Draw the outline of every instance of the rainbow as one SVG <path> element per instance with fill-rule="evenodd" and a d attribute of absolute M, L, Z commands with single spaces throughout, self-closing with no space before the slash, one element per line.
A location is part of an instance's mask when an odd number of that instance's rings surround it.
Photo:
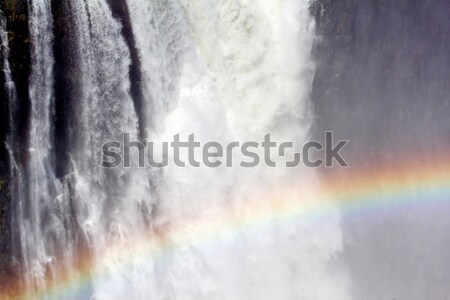
<path fill-rule="evenodd" d="M 440 207 L 450 205 L 450 161 L 439 161 L 439 162 L 413 166 L 405 164 L 399 164 L 392 166 L 378 167 L 376 171 L 350 171 L 344 176 L 340 173 L 325 180 L 320 193 L 310 189 L 302 189 L 297 186 L 280 188 L 269 196 L 248 200 L 246 205 L 234 214 L 218 212 L 189 218 L 179 222 L 179 225 L 171 224 L 152 229 L 150 233 L 141 233 L 127 239 L 127 242 L 118 242 L 101 253 L 91 256 L 79 255 L 77 269 L 54 281 L 44 290 L 38 289 L 31 294 L 21 291 L 18 283 L 10 283 L 8 295 L 0 295 L 0 300 L 60 300 L 62 295 L 84 295 L 88 293 L 92 278 L 102 278 L 108 275 L 111 270 L 124 270 L 137 260 L 144 263 L 162 259 L 166 254 L 178 251 L 187 245 L 202 246 L 239 238 L 240 234 L 268 228 L 274 223 L 294 226 L 299 222 L 321 222 L 335 216 L 337 210 L 344 214 L 369 214 L 395 210 L 409 204 Z M 94 260 L 98 266 L 99 259 L 108 261 L 107 265 L 93 269 Z"/>

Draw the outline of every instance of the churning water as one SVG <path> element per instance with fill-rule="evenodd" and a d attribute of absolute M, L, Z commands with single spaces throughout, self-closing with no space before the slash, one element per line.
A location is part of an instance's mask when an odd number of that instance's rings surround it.
<path fill-rule="evenodd" d="M 74 83 L 71 90 L 73 101 L 65 113 L 70 134 L 66 175 L 58 176 L 55 170 L 56 161 L 54 131 L 55 106 L 60 99 L 55 97 L 55 74 L 53 13 L 50 0 L 30 0 L 29 5 L 29 22 L 32 65 L 29 94 L 31 105 L 27 160 L 20 168 L 12 164 L 17 179 L 15 183 L 13 228 L 18 238 L 14 243 L 17 265 L 21 267 L 23 299 L 94 299 L 98 300 L 123 299 L 316 299 L 348 299 L 345 276 L 330 271 L 329 262 L 343 248 L 339 219 L 333 211 L 321 224 L 299 221 L 287 222 L 277 209 L 279 198 L 305 210 L 316 205 L 310 198 L 319 187 L 316 172 L 305 168 L 273 169 L 262 166 L 253 169 L 192 167 L 180 168 L 173 166 L 161 170 L 129 168 L 105 169 L 100 167 L 102 144 L 108 140 L 120 140 L 123 133 L 129 133 L 133 139 L 164 141 L 178 133 L 185 137 L 193 132 L 200 141 L 229 141 L 261 140 L 269 131 L 276 141 L 291 140 L 299 145 L 308 140 L 312 118 L 309 97 L 315 67 L 310 56 L 314 35 L 314 24 L 308 13 L 308 1 L 280 0 L 195 0 L 126 0 L 132 37 L 128 36 L 106 0 L 89 1 L 71 0 L 63 5 L 67 39 L 64 45 L 70 54 L 68 71 Z M 134 77 L 129 72 L 131 64 L 139 64 L 139 102 L 131 94 Z M 15 100 L 12 92 L 9 101 L 12 105 Z"/>

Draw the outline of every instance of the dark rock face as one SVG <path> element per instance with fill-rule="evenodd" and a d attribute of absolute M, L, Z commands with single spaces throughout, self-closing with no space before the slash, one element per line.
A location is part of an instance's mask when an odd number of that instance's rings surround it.
<path fill-rule="evenodd" d="M 323 138 L 323 131 L 331 129 L 337 137 L 351 140 L 344 155 L 351 167 L 340 175 L 345 182 L 345 172 L 351 173 L 356 169 L 376 170 L 379 164 L 388 164 L 400 161 L 420 165 L 436 159 L 450 146 L 450 33 L 450 2 L 446 0 L 316 0 L 312 5 L 311 10 L 317 22 L 318 41 L 314 50 L 317 66 L 313 89 L 313 100 L 316 114 L 315 135 Z M 344 215 L 345 248 L 342 259 L 350 269 L 354 299 L 378 300 L 383 299 L 445 299 L 450 292 L 448 285 L 450 278 L 450 256 L 447 249 L 450 242 L 448 209 L 412 205 L 367 217 Z"/>
<path fill-rule="evenodd" d="M 133 99 L 136 113 L 137 113 L 139 129 L 139 134 L 141 139 L 146 139 L 145 129 L 147 125 L 146 123 L 144 114 L 145 110 L 144 106 L 145 102 L 142 93 L 141 78 L 142 76 L 140 66 L 140 60 L 132 28 L 128 6 L 125 0 L 108 0 L 108 2 L 114 17 L 122 24 L 122 32 L 130 52 L 131 63 L 130 68 L 130 93 Z"/>
<path fill-rule="evenodd" d="M 69 151 L 74 140 L 74 134 L 71 129 L 71 124 L 76 121 L 73 118 L 76 107 L 75 105 L 82 95 L 79 95 L 81 82 L 80 71 L 78 65 L 78 56 L 76 42 L 73 38 L 75 34 L 74 17 L 70 11 L 70 7 L 67 1 L 52 0 L 51 4 L 53 20 L 53 32 L 54 36 L 53 49 L 55 62 L 54 67 L 54 84 L 55 110 L 54 121 L 55 173 L 57 177 L 62 177 L 69 173 Z"/>
<path fill-rule="evenodd" d="M 10 220 L 10 198 L 8 186 L 2 181 L 0 188 L 0 287 L 4 288 L 8 286 L 10 281 L 15 273 L 12 268 L 12 265 L 10 264 L 12 255 L 11 250 L 11 232 L 9 220 Z M 2 297 L 4 291 L 0 291 L 0 297 Z"/>
<path fill-rule="evenodd" d="M 61 177 L 69 173 L 69 151 L 77 145 L 72 145 L 76 140 L 76 134 L 71 128 L 71 124 L 75 124 L 77 102 L 80 98 L 81 84 L 81 78 L 78 64 L 79 58 L 79 52 L 75 30 L 76 23 L 69 2 L 57 0 L 52 0 L 52 7 L 54 32 L 55 82 L 55 139 L 55 165 L 57 177 Z M 130 52 L 131 61 L 130 70 L 130 92 L 133 99 L 138 116 L 139 125 L 141 136 L 143 139 L 145 124 L 143 114 L 145 110 L 141 86 L 141 77 L 140 62 L 133 35 L 127 4 L 125 0 L 109 0 L 108 2 L 114 17 L 121 23 L 124 37 Z"/>
<path fill-rule="evenodd" d="M 26 159 L 26 145 L 28 128 L 29 110 L 28 79 L 30 71 L 30 58 L 29 45 L 27 0 L 5 0 L 0 3 L 0 8 L 6 18 L 10 52 L 9 60 L 13 79 L 15 83 L 17 91 L 17 114 L 13 115 L 14 123 L 10 127 L 9 118 L 10 105 L 5 84 L 4 72 L 0 72 L 0 288 L 0 296 L 4 293 L 8 292 L 9 283 L 15 282 L 14 278 L 17 274 L 17 271 L 12 264 L 12 238 L 11 227 L 12 207 L 10 189 L 12 180 L 9 168 L 9 156 L 6 146 L 6 140 L 12 130 L 16 131 L 19 138 L 10 141 L 10 145 L 19 165 Z M 3 70 L 3 57 L 1 57 L 0 65 Z"/>
<path fill-rule="evenodd" d="M 28 78 L 30 70 L 29 33 L 28 34 L 27 0 L 7 0 L 0 3 L 0 8 L 3 12 L 6 18 L 9 41 L 10 55 L 9 60 L 13 79 L 16 85 L 18 97 L 17 109 L 19 113 L 15 117 L 15 127 L 21 139 L 15 140 L 14 149 L 19 158 L 24 159 L 26 145 L 23 143 L 28 139 L 25 138 L 28 131 L 29 99 L 28 90 Z M 2 71 L 0 77 L 0 86 L 1 100 L 0 117 L 1 121 L 0 132 L 0 168 L 0 177 L 4 177 L 8 173 L 9 163 L 8 154 L 5 147 L 6 136 L 10 130 L 8 122 L 9 118 L 8 116 L 9 106 L 7 94 L 5 87 L 5 79 Z"/>
<path fill-rule="evenodd" d="M 72 130 L 71 125 L 76 123 L 77 108 L 76 104 L 81 97 L 80 92 L 82 89 L 82 85 L 79 66 L 79 48 L 75 30 L 76 22 L 69 2 L 57 0 L 52 0 L 52 9 L 54 29 L 54 51 L 55 65 L 54 69 L 55 77 L 55 121 L 54 125 L 55 157 L 55 165 L 57 177 L 62 177 L 70 172 L 69 153 L 76 145 L 72 144 L 77 141 L 76 133 Z M 138 116 L 141 137 L 143 137 L 145 125 L 143 114 L 144 110 L 143 106 L 144 104 L 141 86 L 141 77 L 140 62 L 135 44 L 134 37 L 131 26 L 130 18 L 126 1 L 122 0 L 109 0 L 109 4 L 114 17 L 122 24 L 122 31 L 130 51 L 131 62 L 130 69 L 130 92 L 133 99 Z"/>

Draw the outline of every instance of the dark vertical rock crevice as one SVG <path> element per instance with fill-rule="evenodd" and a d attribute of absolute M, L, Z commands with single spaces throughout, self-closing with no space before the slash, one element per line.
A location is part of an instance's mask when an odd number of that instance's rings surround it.
<path fill-rule="evenodd" d="M 79 60 L 79 51 L 75 31 L 75 22 L 70 2 L 64 1 L 52 0 L 52 10 L 54 26 L 54 46 L 55 68 L 54 72 L 55 82 L 54 90 L 55 94 L 55 118 L 54 123 L 55 129 L 54 133 L 55 149 L 55 165 L 57 178 L 70 173 L 70 153 L 72 148 L 77 146 L 72 144 L 76 141 L 76 132 L 73 131 L 71 125 L 76 123 L 77 110 L 80 107 L 75 104 L 81 97 L 80 93 L 82 86 L 80 71 L 77 61 Z M 145 138 L 144 99 L 142 93 L 141 80 L 140 61 L 138 51 L 135 44 L 134 36 L 132 31 L 130 17 L 126 1 L 120 0 L 108 1 L 114 17 L 122 24 L 122 32 L 130 52 L 131 61 L 130 70 L 130 93 L 133 99 L 136 113 L 137 113 L 139 129 L 141 138 Z"/>
<path fill-rule="evenodd" d="M 145 129 L 147 125 L 145 119 L 145 101 L 142 90 L 142 75 L 140 67 L 141 63 L 132 28 L 128 6 L 125 0 L 108 0 L 113 16 L 122 24 L 122 33 L 125 39 L 125 41 L 130 52 L 131 63 L 130 68 L 130 93 L 133 99 L 136 113 L 138 118 L 139 134 L 141 139 L 146 139 Z"/>
<path fill-rule="evenodd" d="M 70 172 L 70 150 L 74 141 L 74 137 L 71 128 L 71 124 L 74 124 L 77 106 L 76 104 L 80 97 L 79 93 L 81 85 L 81 79 L 77 62 L 76 42 L 74 39 L 74 32 L 75 28 L 70 8 L 70 2 L 67 1 L 53 0 L 51 4 L 53 20 L 54 40 L 53 49 L 55 62 L 54 67 L 54 88 L 55 104 L 54 127 L 55 172 L 57 177 L 62 177 Z"/>
<path fill-rule="evenodd" d="M 69 239 L 74 241 L 75 247 L 82 255 L 74 257 L 78 265 L 82 257 L 86 258 L 89 254 L 86 238 L 80 225 L 78 220 L 79 216 L 79 212 L 74 204 L 78 201 L 77 196 L 73 190 L 74 181 L 70 174 L 73 172 L 71 161 L 71 155 L 77 147 L 78 134 L 75 128 L 79 117 L 83 108 L 79 104 L 80 99 L 82 99 L 83 82 L 80 65 L 80 55 L 79 43 L 76 30 L 76 17 L 70 1 L 52 0 L 51 4 L 54 28 L 53 26 L 54 41 L 53 48 L 55 62 L 54 69 L 54 86 L 55 104 L 54 127 L 54 148 L 55 154 L 54 159 L 55 173 L 68 192 L 69 212 L 69 217 L 64 220 L 64 228 L 68 235 L 70 235 Z"/>
<path fill-rule="evenodd" d="M 0 111 L 0 178 L 3 179 L 7 178 L 9 161 L 8 153 L 6 148 L 6 144 L 7 134 L 9 130 L 9 106 L 8 91 L 6 87 L 6 82 L 5 73 L 2 71 L 5 67 L 3 63 L 5 59 L 2 48 L 0 48 Z M 0 6 L 0 13 L 1 15 L 3 10 Z"/>
<path fill-rule="evenodd" d="M 0 173 L 2 176 L 8 173 L 9 164 L 8 153 L 5 146 L 6 138 L 13 129 L 18 135 L 15 139 L 11 141 L 11 147 L 16 157 L 18 164 L 26 159 L 26 145 L 29 122 L 30 104 L 28 89 L 29 84 L 28 80 L 30 72 L 30 56 L 29 43 L 28 20 L 28 12 L 27 1 L 23 0 L 6 0 L 0 4 L 0 8 L 5 16 L 7 25 L 10 53 L 9 61 L 13 80 L 16 86 L 17 94 L 17 105 L 16 115 L 13 115 L 13 124 L 14 128 L 10 128 L 9 119 L 9 101 L 5 87 L 5 79 L 2 71 L 1 92 L 2 92 L 0 117 L 1 117 L 0 137 L 2 141 L 0 147 L 0 156 L 1 160 L 0 167 Z"/>
<path fill-rule="evenodd" d="M 9 61 L 12 78 L 16 87 L 17 96 L 14 110 L 13 110 L 5 84 L 4 72 L 0 72 L 0 146 L 0 296 L 4 293 L 8 294 L 9 290 L 15 288 L 10 284 L 15 282 L 15 278 L 19 274 L 13 264 L 11 219 L 13 215 L 13 206 L 11 194 L 11 184 L 15 179 L 10 171 L 10 157 L 6 145 L 7 139 L 16 163 L 20 169 L 27 158 L 27 140 L 30 110 L 29 87 L 30 61 L 28 18 L 28 8 L 26 0 L 5 0 L 0 3 L 0 7 L 5 17 L 7 25 L 9 48 Z M 9 118 L 11 112 L 13 121 L 10 125 Z M 12 131 L 17 136 L 11 137 Z M 0 64 L 4 64 L 2 56 Z"/>

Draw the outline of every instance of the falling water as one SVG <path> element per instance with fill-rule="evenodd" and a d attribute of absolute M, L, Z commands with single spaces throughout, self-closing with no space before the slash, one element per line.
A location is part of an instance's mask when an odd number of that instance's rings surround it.
<path fill-rule="evenodd" d="M 29 27 L 31 39 L 31 51 L 32 68 L 30 78 L 30 88 L 29 95 L 31 103 L 30 131 L 28 135 L 28 149 L 29 161 L 24 170 L 22 175 L 28 183 L 26 192 L 16 199 L 17 213 L 17 219 L 20 235 L 20 251 L 26 287 L 32 291 L 37 287 L 45 286 L 47 276 L 51 270 L 58 241 L 64 234 L 59 226 L 56 198 L 57 185 L 51 167 L 51 150 L 52 145 L 51 132 L 51 125 L 53 98 L 53 79 L 52 30 L 50 6 L 49 1 L 31 1 L 29 7 Z"/>
<path fill-rule="evenodd" d="M 10 51 L 9 46 L 7 26 L 5 17 L 2 11 L 0 9 L 0 40 L 1 44 L 2 54 L 3 62 L 2 60 L 3 71 L 5 78 L 5 86 L 8 94 L 8 98 L 11 104 L 14 103 L 17 97 L 15 84 L 12 78 L 11 70 L 9 61 Z M 10 124 L 13 120 L 11 115 L 9 120 Z M 14 109 L 10 109 L 10 111 L 14 111 Z"/>
<path fill-rule="evenodd" d="M 106 1 L 88 1 L 72 0 L 69 7 L 70 11 L 64 12 L 72 15 L 72 21 L 75 29 L 73 34 L 75 58 L 80 76 L 79 91 L 80 99 L 75 99 L 76 123 L 71 126 L 74 133 L 73 149 L 70 150 L 72 173 L 68 180 L 73 189 L 75 222 L 78 239 L 77 249 L 82 248 L 95 260 L 102 260 L 105 249 L 111 244 L 127 243 L 128 237 L 146 229 L 146 221 L 148 221 L 152 199 L 149 186 L 149 176 L 144 169 L 132 169 L 108 170 L 100 167 L 102 146 L 106 141 L 121 140 L 122 133 L 129 133 L 132 140 L 138 140 L 138 122 L 131 97 L 129 93 L 130 83 L 128 72 L 131 61 L 129 51 L 122 35 L 120 24 L 114 17 Z M 103 289 L 110 291 L 112 287 L 122 287 L 122 295 L 117 293 L 116 297 L 122 298 L 136 291 L 136 287 L 127 285 L 128 279 L 118 272 L 105 279 L 92 279 L 92 289 L 87 292 L 96 293 L 97 299 L 111 299 L 112 295 L 103 296 Z M 97 266 L 93 265 L 91 270 L 95 272 Z M 72 196 L 65 194 L 66 199 Z"/>
<path fill-rule="evenodd" d="M 2 11 L 0 9 L 0 33 L 1 51 L 2 49 L 1 57 L 3 58 L 2 65 L 2 69 L 5 79 L 5 88 L 7 92 L 7 97 L 9 109 L 9 115 L 8 124 L 10 128 L 10 135 L 7 142 L 7 146 L 10 152 L 14 142 L 14 138 L 17 134 L 15 130 L 15 122 L 14 118 L 16 114 L 17 110 L 17 92 L 15 84 L 12 78 L 10 63 L 9 64 L 10 52 L 8 36 L 7 25 L 5 17 Z M 13 155 L 11 155 L 11 164 L 10 168 L 12 172 L 15 170 L 14 161 Z"/>
<path fill-rule="evenodd" d="M 54 106 L 53 41 L 50 1 L 31 1 L 29 10 L 32 66 L 30 81 L 31 117 L 29 137 L 29 161 L 25 167 L 29 193 L 19 199 L 17 223 L 20 229 L 22 261 L 25 284 L 30 291 L 42 290 L 59 278 L 74 275 L 78 265 L 89 255 L 89 284 L 78 291 L 59 291 L 57 299 L 312 299 L 348 299 L 344 278 L 328 272 L 327 263 L 341 248 L 341 233 L 337 216 L 316 227 L 305 222 L 293 227 L 280 224 L 273 216 L 266 229 L 244 231 L 231 238 L 213 245 L 186 243 L 182 245 L 170 228 L 183 228 L 182 232 L 188 234 L 197 228 L 188 222 L 205 216 L 226 215 L 230 220 L 249 218 L 245 209 L 253 200 L 282 194 L 288 185 L 292 201 L 306 201 L 302 187 L 307 186 L 313 191 L 318 188 L 316 173 L 302 168 L 293 170 L 259 167 L 249 170 L 234 168 L 178 168 L 172 165 L 161 171 L 137 169 L 104 169 L 99 166 L 103 142 L 121 139 L 122 133 L 129 133 L 134 141 L 139 138 L 139 123 L 149 140 L 168 141 L 177 133 L 185 137 L 193 132 L 201 142 L 260 141 L 269 131 L 276 141 L 290 140 L 300 145 L 308 139 L 311 120 L 309 97 L 314 67 L 310 57 L 314 26 L 308 14 L 308 1 L 278 0 L 241 1 L 237 0 L 211 1 L 164 0 L 158 1 L 126 0 L 139 59 L 145 123 L 139 121 L 130 90 L 130 45 L 126 43 L 119 20 L 115 19 L 107 1 L 70 0 L 65 8 L 71 27 L 69 32 L 78 81 L 73 116 L 69 173 L 62 178 L 55 178 L 52 122 Z M 164 253 L 149 259 L 132 246 L 137 235 Z M 113 246 L 124 248 L 130 257 L 123 257 L 109 250 Z M 274 204 L 275 197 L 268 202 Z"/>
<path fill-rule="evenodd" d="M 2 65 L 2 69 L 5 81 L 5 87 L 7 98 L 7 104 L 9 113 L 8 118 L 9 134 L 5 141 L 5 145 L 8 151 L 9 157 L 9 168 L 10 176 L 15 180 L 11 180 L 8 185 L 12 195 L 14 195 L 11 200 L 21 199 L 23 196 L 23 177 L 21 173 L 20 168 L 17 164 L 14 150 L 17 145 L 16 140 L 17 134 L 15 117 L 17 113 L 17 92 L 15 82 L 13 81 L 11 69 L 9 61 L 10 57 L 10 52 L 6 18 L 0 9 L 0 34 Z M 14 237 L 11 243 L 14 244 Z M 14 216 L 12 219 L 15 220 Z"/>
<path fill-rule="evenodd" d="M 10 54 L 9 41 L 8 36 L 7 25 L 5 17 L 2 11 L 0 9 L 0 39 L 2 52 L 1 55 L 3 59 L 2 64 L 3 69 L 2 69 L 5 79 L 5 88 L 7 92 L 8 108 L 9 106 L 8 124 L 10 128 L 10 134 L 7 141 L 7 146 L 11 154 L 11 167 L 10 165 L 11 172 L 15 172 L 16 168 L 14 160 L 14 156 L 12 155 L 11 148 L 14 149 L 15 142 L 14 139 L 17 134 L 16 130 L 15 117 L 17 113 L 17 92 L 15 84 L 12 77 L 11 67 L 9 62 Z"/>

